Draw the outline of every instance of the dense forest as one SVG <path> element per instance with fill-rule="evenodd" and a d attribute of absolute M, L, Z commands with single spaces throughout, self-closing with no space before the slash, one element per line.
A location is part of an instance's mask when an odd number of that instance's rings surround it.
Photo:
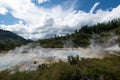
<path fill-rule="evenodd" d="M 10 70 L 5 70 L 1 72 L 0 73 L 0 80 L 120 80 L 120 56 L 110 55 L 109 56 L 102 59 L 90 58 L 86 59 L 82 58 L 80 60 L 79 56 L 74 57 L 70 56 L 68 58 L 68 62 L 64 62 L 60 60 L 58 63 L 44 64 L 39 65 L 37 70 L 35 71 L 19 72 L 16 68 L 13 74 L 12 72 L 11 74 Z"/>
<path fill-rule="evenodd" d="M 117 20 L 113 20 L 106 23 L 99 23 L 95 25 L 91 26 L 86 25 L 80 28 L 82 29 L 78 30 L 75 30 L 75 32 L 71 34 L 67 34 L 66 36 L 56 36 L 53 38 L 45 39 L 37 41 L 42 47 L 49 48 L 49 47 L 51 48 L 55 48 L 70 47 L 86 47 L 90 44 L 90 40 L 94 38 L 95 40 L 95 36 L 93 38 L 93 35 L 99 35 L 101 39 L 101 37 L 103 38 L 107 38 L 111 36 L 111 34 L 117 35 L 120 36 L 120 19 L 115 19 Z M 67 46 L 64 46 L 65 45 Z"/>

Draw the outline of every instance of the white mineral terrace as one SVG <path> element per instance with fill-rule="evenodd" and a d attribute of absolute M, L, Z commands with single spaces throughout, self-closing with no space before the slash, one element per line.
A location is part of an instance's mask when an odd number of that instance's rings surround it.
<path fill-rule="evenodd" d="M 120 52 L 120 47 L 117 45 L 116 45 L 112 47 L 107 48 L 103 50 L 103 49 L 98 47 L 90 48 L 57 48 L 51 49 L 53 48 L 48 48 L 34 47 L 34 48 L 29 45 L 25 46 L 23 46 L 10 51 L 5 54 L 0 56 L 0 70 L 6 69 L 8 68 L 19 67 L 19 70 L 35 70 L 39 64 L 45 63 L 54 62 L 58 61 L 60 59 L 64 61 L 66 61 L 67 57 L 70 56 L 74 56 L 79 55 L 81 57 L 87 58 L 102 57 L 104 56 L 106 51 L 115 51 Z"/>

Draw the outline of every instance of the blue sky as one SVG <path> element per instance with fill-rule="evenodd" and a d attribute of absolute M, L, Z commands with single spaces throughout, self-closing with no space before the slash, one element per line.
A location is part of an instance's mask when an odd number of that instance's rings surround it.
<path fill-rule="evenodd" d="M 102 9 L 105 10 L 109 9 L 110 10 L 115 7 L 116 7 L 120 4 L 120 0 L 77 0 L 76 1 L 76 5 L 74 9 L 77 10 L 82 10 L 86 12 L 89 12 L 92 7 L 96 2 L 100 2 L 100 5 L 96 7 L 96 10 L 94 12 L 98 9 Z M 44 3 L 39 4 L 37 0 L 32 0 L 33 3 L 38 6 L 46 8 L 49 8 L 53 7 L 57 5 L 64 5 L 66 2 L 71 4 L 72 3 L 76 0 L 74 0 L 50 0 Z M 9 13 L 7 13 L 4 15 L 0 14 L 0 24 L 12 25 L 13 24 L 18 23 L 18 22 L 20 19 L 15 18 L 12 14 L 8 12 Z"/>
<path fill-rule="evenodd" d="M 65 3 L 66 2 L 70 2 L 71 3 L 75 1 L 77 2 L 76 6 L 78 10 L 80 10 L 89 11 L 90 9 L 94 4 L 94 3 L 99 2 L 101 2 L 101 5 L 97 8 L 101 8 L 104 9 L 104 10 L 109 8 L 118 6 L 120 4 L 120 0 L 51 0 L 47 2 L 40 4 L 38 4 L 36 0 L 31 0 L 38 5 L 42 6 L 47 8 L 52 7 L 56 5 L 60 5 L 59 4 L 61 5 Z"/>
<path fill-rule="evenodd" d="M 78 10 L 82 10 L 88 12 L 89 12 L 89 11 L 93 5 L 97 2 L 98 2 L 102 3 L 95 9 L 99 9 L 100 8 L 104 10 L 116 7 L 120 4 L 120 0 L 50 0 L 47 2 L 40 4 L 37 3 L 36 0 L 33 0 L 34 3 L 39 6 L 46 7 L 44 8 L 49 8 L 53 7 L 57 5 L 64 5 L 65 2 L 72 3 L 76 1 L 76 4 L 75 9 Z"/>
<path fill-rule="evenodd" d="M 56 32 L 58 36 L 59 35 L 63 35 L 67 33 L 71 33 L 72 31 L 70 30 L 79 29 L 80 29 L 81 26 L 86 24 L 91 25 L 95 24 L 99 22 L 99 23 L 111 20 L 117 18 L 119 18 L 120 16 L 118 13 L 120 13 L 119 9 L 120 7 L 120 0 L 10 0 L 12 1 L 5 0 L 1 0 L 0 7 L 0 25 L 2 29 L 9 30 L 14 32 L 21 36 L 25 37 L 26 38 L 35 39 L 51 37 L 53 36 L 49 36 L 47 35 L 52 35 L 54 36 Z M 31 35 L 31 37 L 28 36 Z M 41 30 L 38 30 L 39 29 Z M 41 37 L 38 37 L 39 36 Z M 36 38 L 37 37 L 39 38 Z"/>

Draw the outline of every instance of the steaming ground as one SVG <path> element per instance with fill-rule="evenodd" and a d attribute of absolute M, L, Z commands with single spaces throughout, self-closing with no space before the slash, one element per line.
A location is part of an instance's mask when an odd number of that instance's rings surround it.
<path fill-rule="evenodd" d="M 29 70 L 36 70 L 36 69 L 39 64 L 46 63 L 46 64 L 48 63 L 55 62 L 59 61 L 59 59 L 66 61 L 68 55 L 69 56 L 74 56 L 79 55 L 80 57 L 89 58 L 100 57 L 100 58 L 105 56 L 107 54 L 115 54 L 120 52 L 120 48 L 119 45 L 115 45 L 111 47 L 105 48 L 105 49 L 102 47 L 98 46 L 94 46 L 92 45 L 88 48 L 53 48 L 55 49 L 49 48 L 42 48 L 39 46 L 31 44 L 30 43 L 29 45 L 18 47 L 14 50 L 12 50 L 8 52 L 4 55 L 0 56 L 0 70 L 7 69 L 7 68 L 14 69 L 15 67 L 19 68 L 20 71 Z"/>

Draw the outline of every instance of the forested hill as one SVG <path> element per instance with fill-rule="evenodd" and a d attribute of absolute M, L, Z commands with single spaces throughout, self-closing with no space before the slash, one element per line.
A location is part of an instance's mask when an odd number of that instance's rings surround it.
<path fill-rule="evenodd" d="M 34 43 L 36 43 L 40 44 L 40 46 L 47 48 L 55 48 L 70 47 L 86 47 L 90 44 L 90 40 L 94 38 L 97 39 L 95 38 L 99 39 L 97 38 L 102 39 L 103 37 L 105 41 L 105 39 L 109 39 L 110 36 L 111 38 L 111 34 L 112 34 L 116 35 L 120 37 L 120 19 L 116 19 L 116 20 L 109 21 L 108 23 L 99 23 L 95 25 L 91 26 L 86 25 L 84 26 L 79 30 L 75 30 L 75 32 L 71 34 L 67 34 L 66 36 L 56 36 L 53 38 L 39 40 Z M 9 31 L 3 30 L 0 29 L 0 51 L 9 50 L 10 50 L 18 46 L 31 42 L 31 40 L 27 40 L 17 35 L 16 34 Z M 98 37 L 99 36 L 95 37 L 95 35 L 93 38 L 93 34 L 98 35 L 100 36 Z M 116 40 L 120 43 L 120 39 Z M 102 40 L 101 41 L 102 43 Z"/>
<path fill-rule="evenodd" d="M 21 41 L 25 41 L 27 40 L 17 35 L 16 34 L 9 31 L 4 30 L 0 29 L 0 40 L 10 40 Z"/>
<path fill-rule="evenodd" d="M 0 29 L 0 51 L 4 51 L 12 49 L 16 47 L 17 46 L 19 46 L 27 43 L 31 41 L 29 40 L 27 40 L 20 36 L 19 36 L 16 34 L 9 31 L 4 30 Z"/>
<path fill-rule="evenodd" d="M 37 41 L 42 47 L 46 47 L 49 48 L 47 47 L 54 48 L 60 48 L 64 47 L 65 44 L 67 48 L 68 47 L 86 47 L 90 44 L 90 40 L 93 39 L 93 35 L 96 34 L 94 35 L 99 35 L 99 38 L 102 38 L 107 39 L 111 37 L 112 34 L 113 36 L 113 34 L 119 37 L 120 35 L 120 19 L 117 19 L 110 21 L 106 23 L 99 23 L 95 25 L 91 26 L 86 25 L 84 26 L 79 30 L 75 30 L 75 32 L 71 34 L 67 34 L 66 36 L 58 36 L 53 38 L 45 39 Z M 119 42 L 120 42 L 119 38 L 118 41 Z M 95 36 L 94 37 L 95 39 Z"/>

